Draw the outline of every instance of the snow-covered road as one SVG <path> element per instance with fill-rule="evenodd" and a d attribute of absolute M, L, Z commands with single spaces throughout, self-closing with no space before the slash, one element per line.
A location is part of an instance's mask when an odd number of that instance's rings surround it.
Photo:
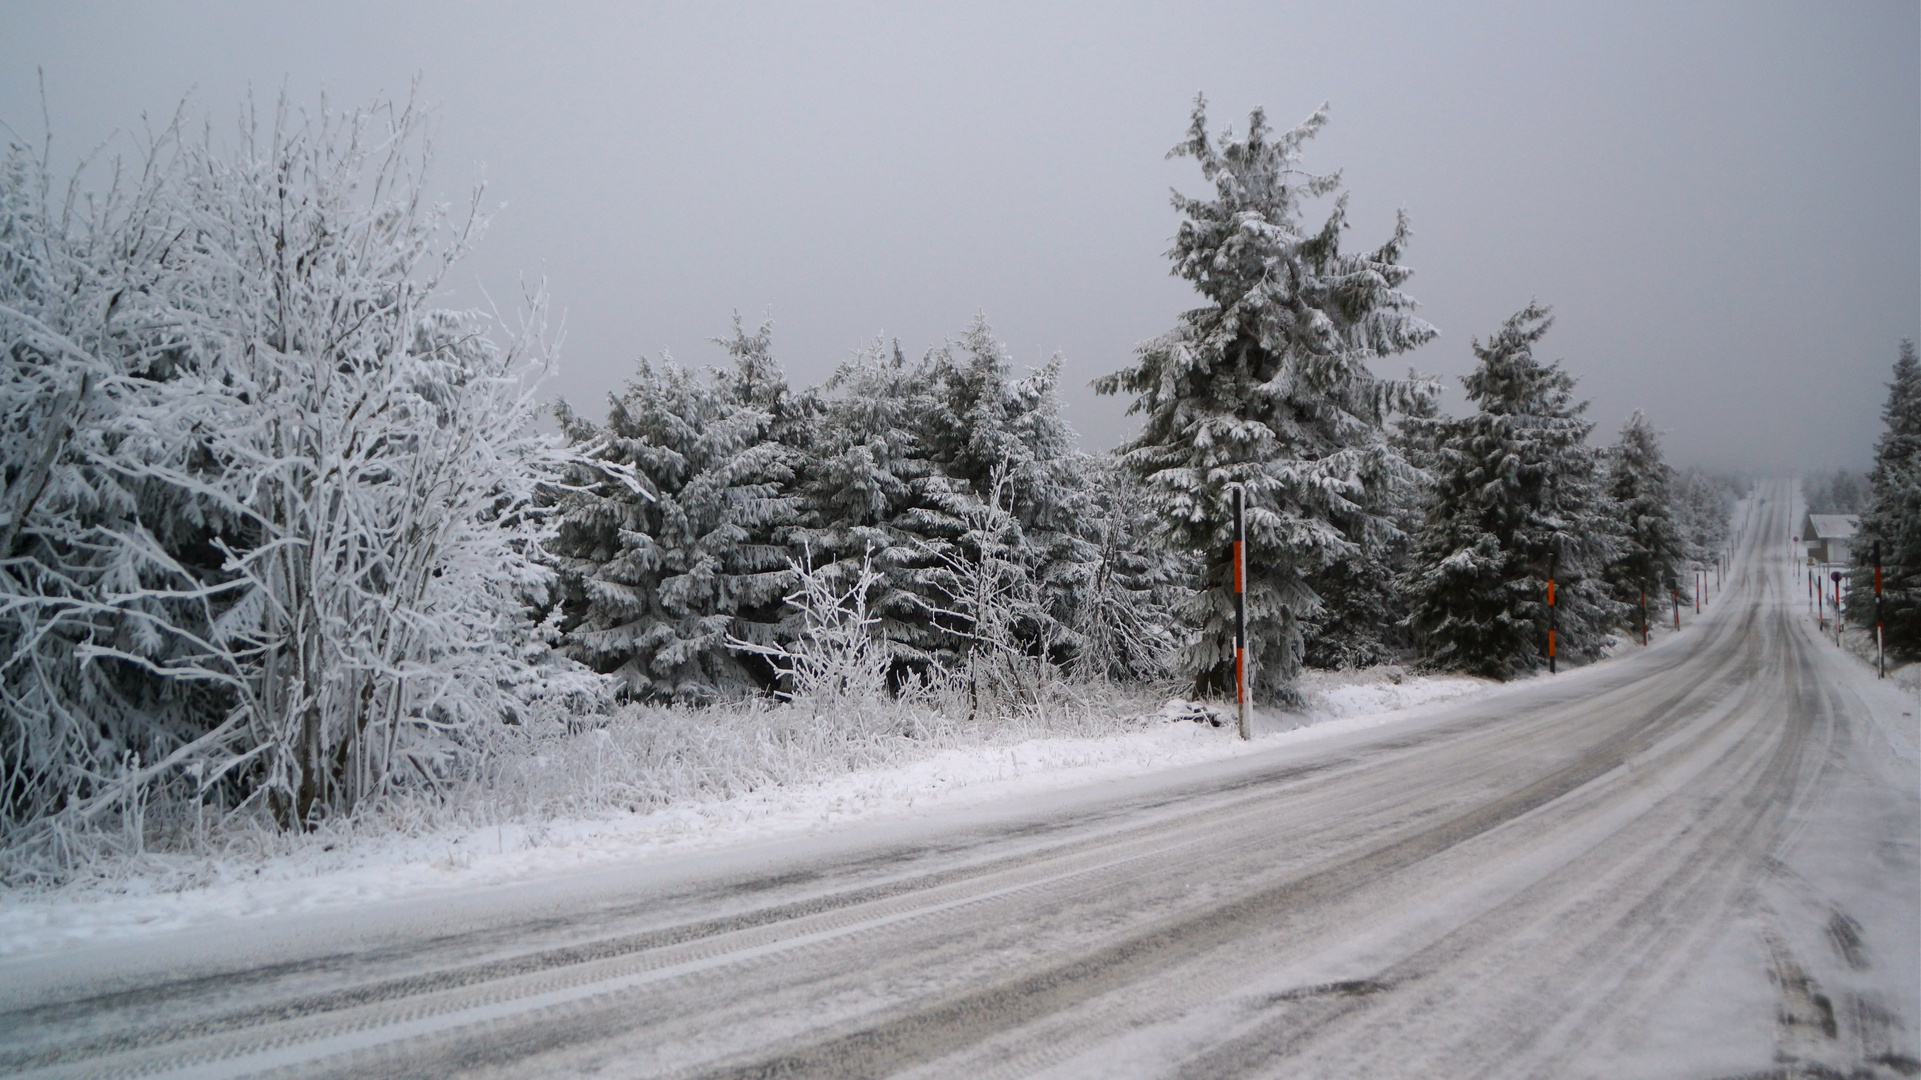
<path fill-rule="evenodd" d="M 793 1076 L 1567 1077 L 1906 1076 L 1921 1073 L 1921 779 L 1915 753 L 1914 703 L 1814 634 L 1789 583 L 1790 490 L 1765 488 L 1726 592 L 1695 628 L 1639 655 L 1383 724 L 1119 783 L 558 880 L 139 938 L 0 963 L 0 1072 L 37 1076 L 446 1075 Z"/>

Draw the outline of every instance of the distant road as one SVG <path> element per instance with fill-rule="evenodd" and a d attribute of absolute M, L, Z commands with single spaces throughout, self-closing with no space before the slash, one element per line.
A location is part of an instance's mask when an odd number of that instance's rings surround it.
<path fill-rule="evenodd" d="M 447 917 L 369 914 L 347 929 L 122 947 L 124 955 L 0 970 L 0 1073 L 34 1076 L 413 1076 L 934 1077 L 1677 1077 L 1915 1075 L 1921 991 L 1921 782 L 1898 697 L 1812 631 L 1790 566 L 1791 488 L 1761 490 L 1725 590 L 1687 632 L 1640 654 L 1378 729 L 1004 811 L 992 817 L 821 850 L 794 844 L 721 868 L 509 903 L 476 897 Z"/>

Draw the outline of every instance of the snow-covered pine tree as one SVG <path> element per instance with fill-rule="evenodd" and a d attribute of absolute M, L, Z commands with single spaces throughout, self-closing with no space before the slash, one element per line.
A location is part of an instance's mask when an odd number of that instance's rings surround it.
<path fill-rule="evenodd" d="M 1741 483 L 1734 478 L 1710 474 L 1696 468 L 1688 468 L 1674 474 L 1670 487 L 1672 518 L 1680 544 L 1678 565 L 1707 565 L 1726 549 L 1733 507 L 1741 491 Z M 1683 603 L 1691 602 L 1690 574 L 1678 574 L 1679 597 Z"/>
<path fill-rule="evenodd" d="M 897 345 L 876 344 L 842 364 L 822 395 L 806 496 L 807 527 L 796 533 L 818 565 L 845 579 L 870 553 L 880 579 L 872 606 L 895 659 L 895 679 L 937 667 L 954 670 L 975 646 L 977 596 L 996 597 L 995 619 L 1006 619 L 1006 646 L 1037 659 L 1054 659 L 1073 638 L 1063 624 L 1078 565 L 1090 558 L 1091 546 L 1080 534 L 1085 515 L 1077 511 L 1080 481 L 1058 395 L 1058 361 L 1025 378 L 1014 378 L 1011 360 L 983 318 L 977 317 L 960 337 L 908 364 Z M 991 589 L 980 573 L 991 565 Z"/>
<path fill-rule="evenodd" d="M 1202 694 L 1226 693 L 1233 685 L 1230 483 L 1245 483 L 1248 493 L 1248 596 L 1251 678 L 1257 700 L 1287 699 L 1303 655 L 1302 621 L 1322 611 L 1312 578 L 1336 563 L 1352 561 L 1395 535 L 1382 488 L 1416 478 L 1384 430 L 1389 414 L 1432 396 L 1432 383 L 1377 379 L 1368 363 L 1416 347 L 1435 335 L 1400 288 L 1412 272 L 1398 261 L 1410 235 L 1404 214 L 1384 245 L 1359 255 L 1341 251 L 1347 204 L 1342 196 L 1318 231 L 1304 225 L 1302 202 L 1335 192 L 1340 178 L 1300 172 L 1301 147 L 1326 123 L 1325 108 L 1278 137 L 1257 108 L 1243 138 L 1226 131 L 1217 143 L 1208 133 L 1204 100 L 1197 99 L 1188 136 L 1168 155 L 1194 157 L 1214 189 L 1213 199 L 1173 196 L 1183 220 L 1170 255 L 1174 273 L 1195 285 L 1206 304 L 1183 315 L 1178 328 L 1141 346 L 1135 366 L 1096 381 L 1097 391 L 1136 395 L 1129 411 L 1144 416 L 1142 432 L 1122 448 L 1123 459 L 1145 483 L 1166 543 L 1203 558 L 1200 586 L 1186 612 L 1200 633 L 1183 653 L 1182 666 Z"/>
<path fill-rule="evenodd" d="M 1886 428 L 1877 444 L 1875 463 L 1870 475 L 1871 504 L 1862 517 L 1854 551 L 1855 563 L 1848 616 L 1859 625 L 1872 626 L 1874 617 L 1871 545 L 1880 542 L 1883 571 L 1882 618 L 1887 649 L 1900 655 L 1921 655 L 1921 363 L 1912 340 L 1902 341 L 1883 415 Z"/>
<path fill-rule="evenodd" d="M 820 395 L 818 422 L 802 493 L 805 521 L 792 540 L 827 587 L 845 590 L 868 566 L 877 578 L 869 600 L 877 634 L 887 643 L 895 677 L 931 662 L 934 643 L 921 606 L 913 601 L 914 572 L 920 558 L 915 536 L 899 519 L 921 501 L 937 469 L 928 458 L 922 437 L 923 420 L 931 409 L 925 364 L 908 364 L 898 345 L 877 341 L 840 364 Z"/>
<path fill-rule="evenodd" d="M 702 704 L 771 689 L 779 673 L 759 654 L 728 649 L 730 638 L 765 647 L 790 645 L 802 627 L 783 599 L 794 583 L 787 533 L 799 522 L 798 471 L 801 451 L 778 440 L 777 434 L 805 429 L 807 410 L 796 407 L 769 347 L 769 326 L 747 336 L 736 320 L 735 337 L 720 342 L 734 358 L 733 368 L 706 380 L 664 356 L 657 366 L 643 360 L 622 393 L 611 395 L 607 421 L 594 425 L 562 403 L 557 408 L 563 428 L 586 461 L 575 470 L 573 489 L 562 500 L 560 534 L 550 546 L 565 582 L 563 650 L 598 671 L 615 675 L 626 697 Z"/>
<path fill-rule="evenodd" d="M 1604 572 L 1616 599 L 1633 608 L 1630 619 L 1637 620 L 1643 594 L 1647 599 L 1649 612 L 1664 610 L 1670 600 L 1666 582 L 1685 577 L 1680 568 L 1693 559 L 1676 524 L 1672 469 L 1664 463 L 1657 433 L 1638 409 L 1623 423 L 1617 442 L 1608 455 L 1606 493 L 1618 509 L 1622 531 L 1620 550 Z"/>
<path fill-rule="evenodd" d="M 977 565 L 983 554 L 978 539 L 964 538 L 979 527 L 980 510 L 999 506 L 1006 517 L 999 538 L 992 541 L 1009 572 L 1031 583 L 1033 600 L 1012 624 L 1010 645 L 1041 658 L 1064 659 L 1070 633 L 1064 626 L 1078 569 L 1093 555 L 1082 535 L 1084 501 L 1073 432 L 1064 419 L 1058 392 L 1060 357 L 1024 378 L 1015 378 L 1011 359 L 982 316 L 976 316 L 958 339 L 929 354 L 929 413 L 923 425 L 928 456 L 949 482 L 948 522 L 931 513 L 920 518 L 921 533 L 937 551 L 958 542 L 960 556 Z M 951 534 L 953 524 L 970 523 L 961 534 Z"/>
<path fill-rule="evenodd" d="M 1557 607 L 1558 655 L 1579 661 L 1596 658 L 1627 608 L 1610 597 L 1599 572 L 1617 555 L 1613 511 L 1600 488 L 1597 451 L 1584 442 L 1593 425 L 1580 417 L 1587 404 L 1573 400 L 1574 381 L 1557 362 L 1540 363 L 1532 350 L 1551 324 L 1548 309 L 1533 303 L 1510 318 L 1488 343 L 1472 342 L 1479 364 L 1463 381 L 1476 414 L 1440 422 L 1434 498 L 1416 542 L 1415 566 L 1408 580 L 1412 621 L 1430 666 L 1504 678 L 1545 664 L 1548 617 L 1545 586 L 1552 556 L 1558 551 Z"/>
<path fill-rule="evenodd" d="M 1398 477 L 1375 494 L 1375 502 L 1393 527 L 1372 544 L 1364 545 L 1354 558 L 1332 564 L 1312 576 L 1309 583 L 1323 599 L 1323 610 L 1305 620 L 1304 661 L 1310 666 L 1328 669 L 1365 666 L 1405 657 L 1413 645 L 1406 624 L 1408 598 L 1400 585 L 1413 563 L 1413 536 L 1418 532 L 1431 496 L 1432 481 L 1428 474 L 1435 456 L 1433 420 L 1438 416 L 1438 400 L 1431 398 L 1412 400 L 1393 423 L 1389 441 L 1415 471 L 1414 483 Z M 1409 381 L 1434 381 L 1410 372 Z"/>
<path fill-rule="evenodd" d="M 180 225 L 165 166 L 178 154 L 178 125 L 164 129 L 146 151 L 155 166 L 111 185 L 91 200 L 62 204 L 43 156 L 10 144 L 0 175 L 0 502 L 0 848 L 11 854 L 42 836 L 55 816 L 78 828 L 111 810 L 116 794 L 142 798 L 145 784 L 127 774 L 184 751 L 205 765 L 228 759 L 242 668 L 212 640 L 211 626 L 236 600 L 209 540 L 246 529 L 227 499 L 122 475 L 121 463 L 185 469 L 198 447 L 168 423 L 129 441 L 126 419 L 172 397 L 182 354 L 167 301 L 178 275 L 163 258 Z M 91 655 L 96 642 L 113 646 L 131 658 Z"/>
<path fill-rule="evenodd" d="M 1185 643 L 1177 611 L 1191 593 L 1191 561 L 1155 542 L 1153 518 L 1142 482 L 1114 456 L 1086 457 L 1077 470 L 1085 483 L 1086 505 L 1080 514 L 1092 557 L 1068 567 L 1075 574 L 1066 592 L 1069 608 L 1063 621 L 1075 636 L 1072 670 L 1077 677 L 1141 683 L 1173 677 L 1179 652 Z"/>

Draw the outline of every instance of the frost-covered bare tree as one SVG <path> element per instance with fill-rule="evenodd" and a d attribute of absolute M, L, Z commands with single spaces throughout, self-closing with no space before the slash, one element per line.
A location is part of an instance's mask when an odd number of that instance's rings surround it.
<path fill-rule="evenodd" d="M 824 709 L 876 703 L 887 699 L 890 658 L 885 642 L 878 635 L 879 616 L 870 611 L 870 600 L 883 578 L 866 557 L 851 580 L 843 581 L 814 564 L 810 552 L 801 561 L 790 564 L 796 588 L 784 600 L 802 616 L 803 628 L 790 646 L 758 644 L 729 636 L 730 648 L 770 659 L 781 672 L 787 688 L 777 696 L 811 707 L 817 713 Z"/>
<path fill-rule="evenodd" d="M 395 105 L 301 116 L 284 103 L 268 114 L 248 108 L 230 145 L 166 128 L 95 199 L 54 202 L 45 155 L 13 148 L 0 198 L 0 316 L 8 425 L 3 605 L 7 846 L 47 839 L 149 786 L 184 776 L 234 802 L 263 802 L 284 827 L 304 826 L 406 784 L 433 786 L 508 723 L 597 685 L 577 669 L 553 663 L 530 610 L 550 584 L 536 557 L 545 528 L 537 496 L 566 458 L 558 439 L 537 431 L 535 385 L 551 365 L 534 305 L 520 325 L 435 307 L 435 290 L 485 225 L 478 193 L 457 212 L 426 199 L 424 117 Z"/>
<path fill-rule="evenodd" d="M 969 717 L 999 718 L 1008 709 L 1035 705 L 1049 673 L 1045 647 L 1034 636 L 1054 626 L 1043 597 L 1042 584 L 1022 558 L 1025 535 L 1015 514 L 1008 506 L 1015 499 L 1014 469 L 1010 460 L 992 470 L 984 483 L 983 499 L 970 499 L 955 509 L 966 530 L 951 539 L 919 542 L 930 565 L 919 574 L 926 591 L 916 598 L 929 620 L 958 642 L 948 672 L 964 692 Z"/>

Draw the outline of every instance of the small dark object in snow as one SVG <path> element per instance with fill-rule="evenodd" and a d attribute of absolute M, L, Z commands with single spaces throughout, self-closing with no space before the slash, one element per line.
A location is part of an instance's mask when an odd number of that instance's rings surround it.
<path fill-rule="evenodd" d="M 1271 1004 L 1303 1000 L 1316 997 L 1360 997 L 1384 992 L 1392 988 L 1389 984 L 1370 979 L 1362 979 L 1323 983 L 1270 995 L 1267 1000 Z"/>
<path fill-rule="evenodd" d="M 1200 702 L 1193 702 L 1178 698 L 1174 698 L 1165 703 L 1161 711 L 1163 717 L 1172 721 L 1191 721 L 1197 723 L 1207 723 L 1216 728 L 1225 727 L 1232 718 L 1224 708 Z"/>

